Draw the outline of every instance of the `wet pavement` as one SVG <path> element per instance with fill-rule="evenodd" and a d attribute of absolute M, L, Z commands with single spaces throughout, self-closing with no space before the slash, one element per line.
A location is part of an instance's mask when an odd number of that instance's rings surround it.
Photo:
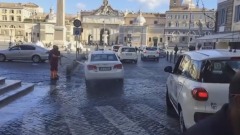
<path fill-rule="evenodd" d="M 144 62 L 140 61 L 136 64 L 124 64 L 125 72 L 125 78 L 123 86 L 116 81 L 110 81 L 98 82 L 91 91 L 86 89 L 82 65 L 77 66 L 71 78 L 67 78 L 65 74 L 65 67 L 60 68 L 60 80 L 52 83 L 49 79 L 49 67 L 48 63 L 44 63 L 34 64 L 30 62 L 10 62 L 0 63 L 0 75 L 12 79 L 19 79 L 25 82 L 35 83 L 36 87 L 34 91 L 28 95 L 14 102 L 3 108 L 0 108 L 0 116 L 6 118 L 0 120 L 0 135 L 30 135 L 34 134 L 41 135 L 102 135 L 120 135 L 124 134 L 131 135 L 176 135 L 180 132 L 177 118 L 170 117 L 166 115 L 165 93 L 165 84 L 168 74 L 163 71 L 164 67 L 170 64 L 163 59 L 158 63 L 154 61 Z M 63 62 L 69 64 L 70 60 L 67 59 Z M 72 54 L 67 57 L 74 57 Z"/>

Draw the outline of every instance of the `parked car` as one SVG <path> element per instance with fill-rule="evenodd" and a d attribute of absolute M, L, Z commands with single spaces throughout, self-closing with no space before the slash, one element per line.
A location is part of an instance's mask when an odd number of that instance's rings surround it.
<path fill-rule="evenodd" d="M 141 53 L 141 60 L 143 61 L 148 59 L 152 59 L 158 61 L 159 61 L 159 53 L 160 53 L 158 48 L 156 47 L 146 47 L 146 49 L 145 47 Z"/>
<path fill-rule="evenodd" d="M 123 46 L 124 45 L 113 45 L 112 47 L 112 51 L 117 52 L 118 52 L 119 48 Z"/>
<path fill-rule="evenodd" d="M 88 59 L 85 64 L 85 69 L 84 67 L 85 74 L 85 78 L 86 86 L 89 87 L 91 82 L 91 81 L 98 80 L 106 80 L 113 79 L 118 80 L 121 82 L 123 82 L 124 76 L 124 69 L 122 64 L 116 55 L 116 53 L 112 51 L 94 51 L 89 54 Z"/>
<path fill-rule="evenodd" d="M 236 71 L 240 69 L 240 53 L 229 52 L 229 50 L 200 50 L 202 51 L 187 52 L 180 56 L 174 68 L 170 66 L 165 68 L 165 72 L 171 73 L 170 74 L 167 80 L 166 89 L 166 100 L 167 108 L 168 112 L 174 110 L 178 114 L 180 123 L 181 131 L 183 132 L 196 123 L 220 110 L 223 105 L 228 102 L 228 90 L 230 81 L 234 75 Z"/>
<path fill-rule="evenodd" d="M 166 57 L 166 53 L 164 49 L 159 49 L 159 57 L 163 58 Z"/>
<path fill-rule="evenodd" d="M 125 61 L 130 61 L 136 63 L 137 63 L 138 59 L 137 50 L 133 47 L 120 47 L 117 54 L 120 60 L 120 61 L 124 62 Z"/>
<path fill-rule="evenodd" d="M 4 50 L 0 50 L 0 62 L 3 62 L 7 60 L 31 60 L 36 63 L 39 62 L 43 62 L 47 60 L 48 60 L 49 50 L 46 49 L 42 47 L 36 45 L 32 45 L 31 44 L 27 45 L 20 45 L 14 46 L 8 49 Z"/>

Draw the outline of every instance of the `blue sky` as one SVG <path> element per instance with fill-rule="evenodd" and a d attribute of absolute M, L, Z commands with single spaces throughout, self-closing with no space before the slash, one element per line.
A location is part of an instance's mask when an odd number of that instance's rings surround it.
<path fill-rule="evenodd" d="M 121 10 L 126 11 L 124 10 L 133 11 L 138 11 L 140 8 L 142 11 L 149 12 L 160 12 L 164 13 L 167 9 L 168 11 L 169 4 L 169 0 L 109 0 L 109 2 L 114 9 Z M 101 5 L 103 0 L 66 0 L 66 12 L 72 14 L 73 14 L 81 10 L 81 9 L 86 10 L 92 10 L 97 8 Z M 32 2 L 37 4 L 44 8 L 44 10 L 45 12 L 49 12 L 49 9 L 52 5 L 55 10 L 56 8 L 56 4 L 57 0 L 0 0 L 3 2 L 17 2 L 15 3 L 22 2 Z M 213 9 L 213 8 L 216 9 L 217 5 L 217 0 L 202 0 L 206 8 Z M 199 0 L 200 2 L 199 4 L 201 8 L 202 6 L 201 0 Z"/>

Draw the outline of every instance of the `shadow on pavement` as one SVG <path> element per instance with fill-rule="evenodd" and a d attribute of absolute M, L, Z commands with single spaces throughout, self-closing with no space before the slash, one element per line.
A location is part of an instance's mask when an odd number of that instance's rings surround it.
<path fill-rule="evenodd" d="M 87 98 L 92 99 L 100 98 L 104 98 L 121 97 L 124 93 L 124 89 L 123 91 L 124 87 L 122 86 L 124 86 L 123 82 L 113 81 L 95 81 L 91 83 L 90 87 L 88 87 L 86 88 L 87 94 Z"/>

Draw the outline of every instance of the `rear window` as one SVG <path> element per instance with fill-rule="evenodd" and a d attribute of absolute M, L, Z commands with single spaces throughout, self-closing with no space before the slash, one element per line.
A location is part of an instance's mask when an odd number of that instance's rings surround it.
<path fill-rule="evenodd" d="M 117 49 L 117 50 L 122 46 L 114 46 L 113 49 Z"/>
<path fill-rule="evenodd" d="M 230 83 L 230 82 L 234 75 L 240 68 L 240 60 L 208 60 L 203 63 L 202 70 L 203 71 L 201 77 L 202 75 L 202 82 L 209 83 Z"/>
<path fill-rule="evenodd" d="M 157 51 L 157 48 L 155 47 L 147 47 L 146 50 L 149 51 Z"/>
<path fill-rule="evenodd" d="M 118 61 L 118 60 L 115 54 L 92 54 L 91 57 L 91 61 Z"/>
<path fill-rule="evenodd" d="M 136 52 L 136 49 L 134 48 L 122 48 L 122 52 Z"/>

